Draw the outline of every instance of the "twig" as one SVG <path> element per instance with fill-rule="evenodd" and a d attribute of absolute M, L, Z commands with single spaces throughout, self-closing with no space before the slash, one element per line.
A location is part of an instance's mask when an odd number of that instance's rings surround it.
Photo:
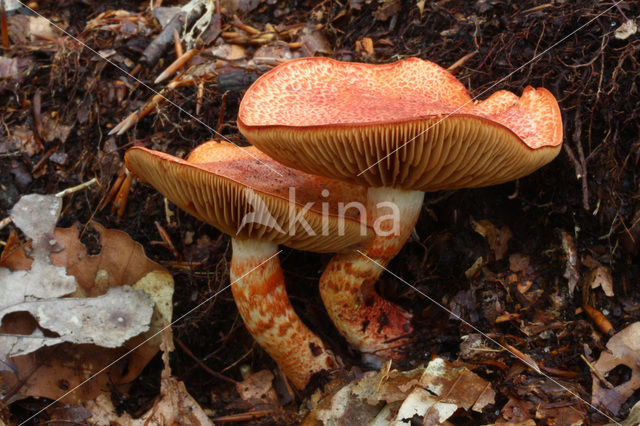
<path fill-rule="evenodd" d="M 612 389 L 615 387 L 597 370 L 596 370 L 583 354 L 580 355 L 580 356 L 582 360 L 586 363 L 588 367 L 593 373 L 607 388 Z"/>
<path fill-rule="evenodd" d="M 86 188 L 96 183 L 97 183 L 97 178 L 92 178 L 91 180 L 70 188 L 68 188 L 55 194 L 56 197 L 63 197 L 70 194 L 77 192 Z"/>
<path fill-rule="evenodd" d="M 166 79 L 181 68 L 182 68 L 184 64 L 197 54 L 200 53 L 200 49 L 191 49 L 178 58 L 172 63 L 154 80 L 154 84 L 160 83 L 162 81 Z"/>
<path fill-rule="evenodd" d="M 579 155 L 577 156 L 568 144 L 563 144 L 564 148 L 574 165 L 577 178 L 581 180 L 582 185 L 583 203 L 583 208 L 587 211 L 589 211 L 589 197 L 587 175 L 587 159 L 585 159 L 584 153 L 580 139 L 581 139 L 581 133 L 580 108 L 577 107 L 574 122 L 575 128 L 572 139 Z"/>
<path fill-rule="evenodd" d="M 174 28 L 173 32 L 174 40 L 174 45 L 175 49 L 176 57 L 177 58 L 181 57 L 184 53 L 182 45 L 177 29 Z"/>
<path fill-rule="evenodd" d="M 477 51 L 476 51 L 468 53 L 461 58 L 459 59 L 447 68 L 448 71 L 455 74 L 458 68 L 465 64 L 467 61 L 477 54 Z"/>
<path fill-rule="evenodd" d="M 5 217 L 4 219 L 0 220 L 0 230 L 7 226 L 13 220 L 9 217 Z"/>
<path fill-rule="evenodd" d="M 264 410 L 256 411 L 241 413 L 218 417 L 214 418 L 213 421 L 217 423 L 223 423 L 246 422 L 251 422 L 268 415 L 277 412 L 278 410 L 273 409 L 271 410 Z"/>

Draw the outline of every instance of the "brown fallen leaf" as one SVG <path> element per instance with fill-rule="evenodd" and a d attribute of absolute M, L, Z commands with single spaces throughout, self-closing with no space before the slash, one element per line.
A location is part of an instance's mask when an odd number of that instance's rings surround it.
<path fill-rule="evenodd" d="M 590 288 L 594 289 L 600 287 L 607 297 L 614 297 L 613 286 L 613 280 L 610 268 L 600 265 L 594 269 L 588 272 L 586 279 L 589 284 Z"/>
<path fill-rule="evenodd" d="M 615 416 L 619 415 L 620 406 L 640 388 L 640 321 L 630 325 L 610 338 L 606 346 L 607 350 L 603 351 L 593 366 L 602 376 L 606 377 L 609 372 L 620 365 L 625 365 L 632 371 L 629 380 L 611 389 L 602 384 L 595 374 L 592 374 L 592 404 L 606 408 Z"/>
<path fill-rule="evenodd" d="M 487 220 L 480 220 L 476 222 L 472 217 L 471 220 L 471 224 L 475 232 L 476 232 L 486 238 L 490 248 L 494 252 L 495 260 L 501 260 L 504 256 L 508 249 L 508 243 L 512 236 L 511 230 L 506 226 L 502 226 L 501 228 L 497 228 L 494 224 Z"/>

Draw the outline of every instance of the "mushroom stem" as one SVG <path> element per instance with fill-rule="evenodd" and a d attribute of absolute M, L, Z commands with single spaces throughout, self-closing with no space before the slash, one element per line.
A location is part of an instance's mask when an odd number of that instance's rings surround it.
<path fill-rule="evenodd" d="M 397 349 L 408 342 L 408 334 L 412 332 L 411 314 L 394 304 L 380 297 L 375 290 L 375 284 L 388 262 L 399 252 L 411 233 L 420 213 L 425 192 L 383 188 L 368 188 L 367 207 L 367 223 L 374 226 L 376 237 L 359 250 L 370 259 L 357 252 L 338 254 L 333 257 L 319 280 L 320 294 L 330 317 L 338 329 L 351 345 L 365 354 L 381 358 L 400 360 L 403 356 Z"/>
<path fill-rule="evenodd" d="M 324 345 L 320 338 L 308 329 L 295 312 L 287 296 L 283 273 L 277 255 L 277 244 L 254 240 L 244 240 L 232 238 L 233 255 L 230 268 L 231 286 L 235 302 L 246 327 L 258 343 L 275 361 L 296 388 L 303 389 L 308 383 L 313 374 L 323 370 L 336 368 L 337 364 L 334 356 Z"/>

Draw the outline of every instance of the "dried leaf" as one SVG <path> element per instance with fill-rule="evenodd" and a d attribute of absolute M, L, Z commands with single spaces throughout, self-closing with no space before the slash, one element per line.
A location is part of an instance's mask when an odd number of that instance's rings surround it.
<path fill-rule="evenodd" d="M 242 399 L 248 402 L 255 404 L 259 403 L 264 404 L 271 404 L 278 405 L 278 400 L 277 395 L 273 386 L 274 375 L 268 370 L 262 370 L 251 375 L 242 381 L 236 384 L 236 389 Z"/>
<path fill-rule="evenodd" d="M 391 421 L 401 422 L 409 420 L 416 414 L 424 419 L 425 424 L 433 424 L 445 422 L 457 409 L 481 411 L 489 404 L 494 402 L 495 393 L 489 383 L 463 366 L 435 358 L 427 366 L 404 372 L 400 372 L 396 370 L 365 373 L 363 377 L 320 399 L 307 418 L 305 422 L 319 421 L 328 424 L 387 424 Z"/>
<path fill-rule="evenodd" d="M 83 386 L 82 391 L 65 396 L 65 402 L 75 402 L 94 397 L 108 389 L 107 384 L 127 383 L 134 379 L 158 350 L 159 338 L 145 341 L 170 321 L 172 310 L 173 279 L 163 268 L 146 258 L 142 247 L 121 231 L 107 230 L 93 223 L 103 250 L 99 255 L 90 256 L 78 238 L 78 230 L 71 228 L 53 230 L 60 207 L 58 197 L 31 195 L 20 200 L 12 211 L 12 218 L 33 241 L 32 259 L 26 256 L 24 247 L 11 236 L 0 259 L 0 287 L 10 291 L 0 291 L 0 316 L 15 312 L 5 317 L 0 328 L 6 340 L 0 339 L 0 348 L 11 354 L 15 369 L 1 374 L 8 388 L 23 381 L 20 394 L 56 399 L 105 367 L 111 366 Z M 55 344 L 65 340 L 84 344 L 61 343 L 26 355 L 16 356 L 36 349 L 40 346 Z M 56 338 L 48 337 L 41 332 L 38 325 L 61 334 Z M 140 343 L 140 348 L 112 366 L 113 361 Z M 110 349 L 100 348 L 88 343 L 95 343 L 118 348 Z"/>
<path fill-rule="evenodd" d="M 601 353 L 600 358 L 592 365 L 604 378 L 612 370 L 620 365 L 624 365 L 631 369 L 631 376 L 629 380 L 611 389 L 603 386 L 595 374 L 592 375 L 592 403 L 597 406 L 601 405 L 607 408 L 614 416 L 618 416 L 621 405 L 640 388 L 640 322 L 636 322 L 622 330 L 609 339 L 606 350 Z"/>
<path fill-rule="evenodd" d="M 310 25 L 306 25 L 302 30 L 299 39 L 302 44 L 300 50 L 304 56 L 314 56 L 318 53 L 320 53 L 328 55 L 332 53 L 331 43 L 328 41 L 323 32 Z"/>
<path fill-rule="evenodd" d="M 377 10 L 372 13 L 375 19 L 379 21 L 385 21 L 400 12 L 401 8 L 401 2 L 398 0 L 379 0 L 379 5 Z"/>
<path fill-rule="evenodd" d="M 580 278 L 578 271 L 578 255 L 575 241 L 571 235 L 565 231 L 561 231 L 562 245 L 566 258 L 566 267 L 563 276 L 564 278 L 568 279 L 569 294 L 572 294 Z"/>
<path fill-rule="evenodd" d="M 613 286 L 613 280 L 610 269 L 606 266 L 600 265 L 590 272 L 587 278 L 587 281 L 592 289 L 596 288 L 601 287 L 606 296 L 610 297 L 614 297 Z"/>
<path fill-rule="evenodd" d="M 636 426 L 640 424 L 640 400 L 632 408 L 627 418 L 619 423 L 610 423 L 604 426 Z"/>
<path fill-rule="evenodd" d="M 55 140 L 62 142 L 66 141 L 71 131 L 73 126 L 60 123 L 56 120 L 52 118 L 47 115 L 43 116 L 43 124 L 42 135 L 43 139 L 47 142 L 51 142 Z"/>
<path fill-rule="evenodd" d="M 39 36 L 49 38 L 53 38 L 57 37 L 57 30 L 51 25 L 51 21 L 41 16 L 29 16 L 29 35 L 32 42 L 39 40 Z"/>
<path fill-rule="evenodd" d="M 486 238 L 492 251 L 494 252 L 495 260 L 501 260 L 504 256 L 508 249 L 508 243 L 513 234 L 507 226 L 503 226 L 500 228 L 496 228 L 489 220 L 481 220 L 476 222 L 472 217 L 471 219 L 471 224 L 475 232 L 476 232 Z"/>
<path fill-rule="evenodd" d="M 13 78 L 17 77 L 19 72 L 18 63 L 18 58 L 16 57 L 12 58 L 8 58 L 0 55 L 0 78 Z"/>
<path fill-rule="evenodd" d="M 638 28 L 635 20 L 631 19 L 627 19 L 621 26 L 614 31 L 614 37 L 620 40 L 624 40 L 633 35 L 636 34 Z"/>

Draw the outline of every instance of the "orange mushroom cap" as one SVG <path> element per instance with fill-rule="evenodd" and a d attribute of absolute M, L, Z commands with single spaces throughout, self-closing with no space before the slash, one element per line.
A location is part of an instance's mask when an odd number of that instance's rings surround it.
<path fill-rule="evenodd" d="M 526 88 L 521 97 L 507 91 L 498 91 L 484 101 L 474 103 L 464 86 L 446 70 L 431 62 L 414 58 L 381 65 L 342 62 L 320 57 L 289 61 L 261 76 L 247 91 L 241 103 L 238 115 L 238 128 L 256 147 L 285 164 L 311 173 L 376 187 L 382 186 L 411 190 L 428 191 L 494 185 L 525 176 L 550 161 L 558 154 L 562 141 L 562 124 L 560 111 L 554 96 L 545 89 Z"/>
<path fill-rule="evenodd" d="M 281 244 L 297 249 L 318 252 L 339 252 L 356 246 L 372 238 L 373 232 L 371 228 L 362 225 L 355 209 L 348 210 L 341 216 L 338 203 L 366 200 L 366 191 L 362 187 L 318 176 L 310 175 L 284 166 L 253 147 L 240 148 L 230 143 L 210 141 L 199 146 L 184 160 L 168 154 L 141 147 L 130 148 L 125 155 L 126 167 L 139 179 L 149 183 L 179 207 L 199 219 L 238 239 L 253 239 Z M 294 218 L 300 213 L 314 234 L 310 234 L 301 221 Z M 293 200 L 289 192 L 292 187 L 295 191 Z"/>

